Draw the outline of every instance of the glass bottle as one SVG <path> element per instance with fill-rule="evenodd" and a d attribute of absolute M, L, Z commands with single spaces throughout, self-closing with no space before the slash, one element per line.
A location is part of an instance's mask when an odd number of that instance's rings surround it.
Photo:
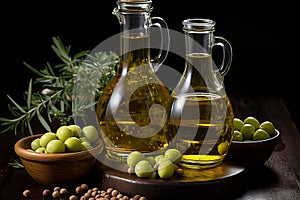
<path fill-rule="evenodd" d="M 215 22 L 209 19 L 187 19 L 183 21 L 183 29 L 185 36 L 186 53 L 185 68 L 181 78 L 171 94 L 173 100 L 169 122 L 169 130 L 173 137 L 171 146 L 180 150 L 183 155 L 181 162 L 183 166 L 196 169 L 213 167 L 219 165 L 223 160 L 231 144 L 233 131 L 233 120 L 234 116 L 230 100 L 227 96 L 223 82 L 223 78 L 230 68 L 232 57 L 232 49 L 230 44 L 224 37 L 214 36 Z M 223 48 L 223 58 L 221 66 L 216 66 L 213 61 L 213 47 L 218 45 Z"/>
<path fill-rule="evenodd" d="M 164 149 L 168 145 L 167 130 L 167 118 L 171 103 L 170 92 L 159 79 L 155 73 L 166 58 L 169 46 L 169 34 L 166 23 L 162 18 L 149 16 L 152 10 L 151 5 L 152 1 L 121 1 L 117 1 L 117 7 L 113 10 L 113 14 L 117 16 L 120 24 L 120 63 L 117 73 L 110 83 L 105 89 L 99 99 L 96 112 L 107 153 L 110 157 L 123 160 L 133 151 L 138 151 L 151 154 Z M 158 25 L 161 35 L 161 49 L 156 57 L 152 59 L 150 53 L 150 27 Z"/>

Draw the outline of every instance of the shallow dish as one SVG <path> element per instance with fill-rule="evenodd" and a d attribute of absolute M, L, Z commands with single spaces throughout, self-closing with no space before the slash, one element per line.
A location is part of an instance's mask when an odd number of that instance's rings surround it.
<path fill-rule="evenodd" d="M 227 156 L 226 154 L 226 159 L 229 160 L 233 161 L 242 165 L 246 168 L 255 168 L 264 165 L 271 155 L 273 151 L 276 146 L 280 141 L 281 134 L 280 133 L 277 129 L 275 129 L 276 135 L 268 139 L 256 141 L 232 141 L 232 143 L 229 150 Z"/>
<path fill-rule="evenodd" d="M 16 142 L 14 146 L 15 153 L 19 156 L 21 162 L 24 166 L 29 175 L 37 182 L 46 185 L 56 185 L 70 183 L 74 183 L 88 174 L 92 168 L 96 160 L 96 156 L 102 152 L 103 148 L 103 144 L 100 140 L 97 146 L 89 150 L 79 152 L 50 154 L 38 153 L 28 150 L 32 141 L 37 138 L 43 134 L 35 134 L 37 135 L 28 136 L 21 139 Z"/>

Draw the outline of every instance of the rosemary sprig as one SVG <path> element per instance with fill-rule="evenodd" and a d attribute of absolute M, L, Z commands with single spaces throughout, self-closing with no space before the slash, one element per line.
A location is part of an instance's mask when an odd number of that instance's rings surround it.
<path fill-rule="evenodd" d="M 8 163 L 8 164 L 14 168 L 24 168 L 24 166 L 19 162 L 15 159 L 13 161 Z"/>
<path fill-rule="evenodd" d="M 0 134 L 10 131 L 14 131 L 16 136 L 19 132 L 23 133 L 27 132 L 31 135 L 33 135 L 32 122 L 36 118 L 46 131 L 51 131 L 51 124 L 55 119 L 59 121 L 60 125 L 65 125 L 73 123 L 74 117 L 73 113 L 78 113 L 82 110 L 95 104 L 103 89 L 109 82 L 114 75 L 118 66 L 118 56 L 113 52 L 98 52 L 94 55 L 88 55 L 89 51 L 82 51 L 73 56 L 70 56 L 70 46 L 64 46 L 59 37 L 52 37 L 54 45 L 51 45 L 52 49 L 62 62 L 61 64 L 55 65 L 53 68 L 48 62 L 43 70 L 38 70 L 24 61 L 24 65 L 31 71 L 39 77 L 29 81 L 28 90 L 24 92 L 25 105 L 21 105 L 7 94 L 7 96 L 11 103 L 8 107 L 14 118 L 10 119 L 5 117 L 0 117 L 1 125 L 6 127 Z M 94 102 L 87 105 L 83 103 L 76 107 L 72 106 L 73 86 L 81 82 L 87 85 L 87 80 L 90 80 L 92 74 L 96 83 L 96 87 L 94 86 L 92 91 L 95 96 Z M 32 85 L 39 84 L 42 89 L 35 92 Z M 88 61 L 84 62 L 86 57 Z M 93 81 L 89 84 L 95 84 Z M 88 79 L 84 75 L 88 75 Z"/>

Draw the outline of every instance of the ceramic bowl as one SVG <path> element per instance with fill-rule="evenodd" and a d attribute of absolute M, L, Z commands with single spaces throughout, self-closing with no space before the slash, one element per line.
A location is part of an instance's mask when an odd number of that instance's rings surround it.
<path fill-rule="evenodd" d="M 280 141 L 281 133 L 276 129 L 275 132 L 276 132 L 275 136 L 272 137 L 268 139 L 257 141 L 232 141 L 232 143 L 227 155 L 226 154 L 226 159 L 240 164 L 246 168 L 256 168 L 264 165 L 267 160 L 268 160 L 276 146 Z"/>
<path fill-rule="evenodd" d="M 50 154 L 38 153 L 28 150 L 32 141 L 37 138 L 43 134 L 35 134 L 37 135 L 28 136 L 21 139 L 16 142 L 14 146 L 15 153 L 19 156 L 21 162 L 30 176 L 37 182 L 46 185 L 58 185 L 62 184 L 75 183 L 89 174 L 96 160 L 97 155 L 102 153 L 103 148 L 103 144 L 100 140 L 97 146 L 89 150 L 79 152 L 63 153 Z"/>

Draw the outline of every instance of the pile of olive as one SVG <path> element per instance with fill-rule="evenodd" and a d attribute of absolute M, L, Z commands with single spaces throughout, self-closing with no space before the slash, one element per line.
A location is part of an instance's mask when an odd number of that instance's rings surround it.
<path fill-rule="evenodd" d="M 31 142 L 31 146 L 30 150 L 40 153 L 58 153 L 73 152 L 77 152 L 87 150 L 92 148 L 95 144 L 98 138 L 98 131 L 94 126 L 90 125 L 86 126 L 81 129 L 78 125 L 71 125 L 65 126 L 65 125 L 59 127 L 56 132 L 48 132 L 41 135 L 41 137 L 37 138 Z"/>
<path fill-rule="evenodd" d="M 179 175 L 183 175 L 183 169 L 178 167 L 178 165 L 181 159 L 181 153 L 176 149 L 169 149 L 164 152 L 164 154 L 158 155 L 154 157 L 152 156 L 146 156 L 142 153 L 138 151 L 134 151 L 129 154 L 127 158 L 128 172 L 128 173 L 132 174 L 136 174 L 138 177 L 154 179 L 158 177 L 158 178 L 162 178 L 164 179 L 172 177 L 175 174 Z"/>
<path fill-rule="evenodd" d="M 264 121 L 260 124 L 259 120 L 252 116 L 249 116 L 242 120 L 238 118 L 234 118 L 234 128 L 233 141 L 255 141 L 267 139 L 274 136 L 275 134 L 275 128 L 273 123 L 269 121 Z"/>

